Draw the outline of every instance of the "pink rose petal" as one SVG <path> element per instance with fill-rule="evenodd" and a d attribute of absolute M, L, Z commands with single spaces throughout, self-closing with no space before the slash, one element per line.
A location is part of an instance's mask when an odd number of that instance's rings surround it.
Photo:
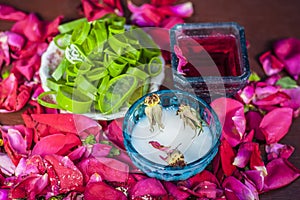
<path fill-rule="evenodd" d="M 169 194 L 177 200 L 185 200 L 191 195 L 186 192 L 179 189 L 176 185 L 171 182 L 164 182 L 164 185 Z"/>
<path fill-rule="evenodd" d="M 233 165 L 234 165 L 240 168 L 245 168 L 249 161 L 252 153 L 253 151 L 253 143 L 244 143 L 240 145 L 236 156 L 234 159 Z"/>
<path fill-rule="evenodd" d="M 26 13 L 25 13 L 21 11 L 17 10 L 14 8 L 10 6 L 2 4 L 0 4 L 0 18 L 1 20 L 5 20 L 18 21 L 24 19 L 25 16 L 26 18 Z"/>
<path fill-rule="evenodd" d="M 260 192 L 262 191 L 264 184 L 264 176 L 262 172 L 257 170 L 248 170 L 244 172 L 245 178 L 246 179 L 250 182 L 252 182 L 254 186 L 256 186 L 257 191 Z"/>
<path fill-rule="evenodd" d="M 188 63 L 187 60 L 184 56 L 182 52 L 182 51 L 178 45 L 174 45 L 174 51 L 178 59 L 178 61 L 177 72 L 181 74 L 184 74 L 184 72 L 182 68 L 183 67 Z"/>
<path fill-rule="evenodd" d="M 37 196 L 46 188 L 49 183 L 48 179 L 48 175 L 46 172 L 44 175 L 36 174 L 32 174 L 28 176 L 21 180 L 18 184 L 14 185 L 10 192 L 10 197 L 16 199 L 21 198 L 32 199 L 36 199 Z"/>
<path fill-rule="evenodd" d="M 237 146 L 242 140 L 244 136 L 246 126 L 246 122 L 244 114 L 244 105 L 240 102 L 236 100 L 228 98 L 222 98 L 224 97 L 214 100 L 211 104 L 212 108 L 214 109 L 219 118 L 221 124 L 223 128 L 222 131 L 222 138 L 225 138 L 229 144 L 233 147 Z"/>
<path fill-rule="evenodd" d="M 175 16 L 179 17 L 184 18 L 190 17 L 193 13 L 193 6 L 191 2 L 186 2 L 184 3 L 175 5 L 163 6 L 158 8 L 158 12 L 159 12 L 165 15 L 170 16 Z"/>
<path fill-rule="evenodd" d="M 148 195 L 152 197 L 160 197 L 166 195 L 167 195 L 167 193 L 160 181 L 156 179 L 152 178 L 149 178 L 138 181 L 135 185 L 134 185 L 130 192 L 130 195 L 132 199 L 139 197 L 148 196 Z"/>
<path fill-rule="evenodd" d="M 296 80 L 297 80 L 300 74 L 300 40 L 296 38 L 285 38 L 287 39 L 282 39 L 275 42 L 273 46 L 274 52 L 279 59 L 285 64 L 285 68 L 292 77 Z"/>
<path fill-rule="evenodd" d="M 276 108 L 264 116 L 259 126 L 266 139 L 267 144 L 277 143 L 281 138 L 283 138 L 288 131 L 292 122 L 293 110 L 290 108 Z M 280 121 L 279 119 L 278 117 L 280 117 Z"/>
<path fill-rule="evenodd" d="M 5 65 L 9 65 L 10 63 L 10 54 L 9 50 L 10 52 L 8 41 L 8 33 L 6 32 L 0 32 L 0 71 L 2 68 L 2 66 L 5 62 Z"/>
<path fill-rule="evenodd" d="M 0 189 L 0 199 L 7 200 L 5 199 L 10 199 L 8 197 L 9 193 L 9 189 Z"/>
<path fill-rule="evenodd" d="M 278 158 L 283 158 L 288 159 L 293 153 L 295 148 L 289 145 L 277 143 L 273 143 L 273 144 L 266 145 L 265 148 L 267 154 L 268 160 L 272 160 Z"/>
<path fill-rule="evenodd" d="M 265 192 L 276 189 L 280 188 L 289 184 L 295 180 L 300 176 L 300 170 L 295 168 L 292 164 L 285 159 L 283 158 L 278 158 L 269 162 L 266 167 L 267 169 L 268 174 L 265 178 L 263 191 Z"/>
<path fill-rule="evenodd" d="M 224 179 L 222 186 L 224 187 L 226 196 L 229 200 L 233 199 L 246 200 L 244 199 L 254 200 L 258 199 L 256 195 L 258 193 L 255 193 L 249 188 L 240 181 L 234 177 L 232 176 L 230 176 Z M 234 198 L 231 197 L 236 197 Z"/>
<path fill-rule="evenodd" d="M 95 173 L 99 174 L 103 179 L 107 181 L 114 182 L 123 183 L 127 181 L 129 172 L 129 168 L 128 165 L 117 160 L 110 158 L 106 158 L 102 157 L 104 158 L 88 158 L 80 161 L 77 166 L 79 169 L 83 174 L 84 179 L 84 183 L 87 183 L 89 180 L 91 175 Z"/>
<path fill-rule="evenodd" d="M 8 45 L 9 45 L 11 50 L 14 51 L 18 51 L 22 49 L 25 44 L 25 40 L 23 36 L 19 34 L 9 31 L 6 32 L 6 33 L 8 37 L 8 41 L 7 39 Z"/>
<path fill-rule="evenodd" d="M 291 98 L 281 103 L 281 106 L 285 107 L 289 107 L 293 109 L 294 111 L 294 117 L 297 117 L 299 115 L 300 107 L 300 87 L 296 87 L 298 88 L 286 89 L 281 90 Z"/>
<path fill-rule="evenodd" d="M 176 24 L 180 24 L 185 22 L 184 21 L 182 18 L 174 16 L 173 16 L 166 18 L 162 20 L 161 25 L 161 27 L 166 29 L 170 29 L 176 25 Z"/>
<path fill-rule="evenodd" d="M 65 155 L 71 151 L 71 149 L 82 144 L 79 138 L 74 134 L 69 134 L 63 135 L 65 134 L 57 133 L 59 134 L 55 134 L 44 137 L 38 142 L 34 146 L 32 151 L 32 155 L 39 155 L 43 156 L 51 154 Z"/>
<path fill-rule="evenodd" d="M 14 174 L 15 166 L 10 158 L 7 154 L 0 152 L 0 160 L 1 158 L 0 167 L 0 171 L 6 175 L 8 176 L 12 176 Z"/>
<path fill-rule="evenodd" d="M 284 64 L 277 59 L 274 55 L 273 56 L 270 50 L 259 57 L 260 63 L 261 63 L 266 74 L 266 75 L 270 76 L 278 73 L 284 68 Z"/>
<path fill-rule="evenodd" d="M 251 84 L 247 85 L 243 88 L 243 89 L 238 92 L 239 97 L 242 99 L 245 104 L 248 104 L 254 99 L 255 95 L 255 89 L 253 85 Z"/>
<path fill-rule="evenodd" d="M 259 125 L 263 117 L 259 112 L 253 111 L 248 111 L 245 116 L 246 118 L 247 126 L 247 130 L 254 130 L 255 132 L 255 138 L 264 142 L 265 138 L 259 127 Z"/>

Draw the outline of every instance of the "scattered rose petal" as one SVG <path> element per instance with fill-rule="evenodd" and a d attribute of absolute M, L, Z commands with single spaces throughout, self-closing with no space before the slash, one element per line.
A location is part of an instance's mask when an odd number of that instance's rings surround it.
<path fill-rule="evenodd" d="M 256 170 L 248 170 L 244 172 L 245 178 L 246 179 L 250 182 L 254 183 L 253 184 L 256 188 L 258 192 L 261 192 L 263 190 L 264 182 L 264 177 L 263 172 Z"/>
<path fill-rule="evenodd" d="M 238 150 L 237 155 L 234 159 L 233 165 L 234 165 L 240 168 L 245 168 L 248 163 L 250 159 L 251 155 L 253 151 L 253 143 L 244 143 L 240 145 Z"/>
<path fill-rule="evenodd" d="M 51 154 L 65 155 L 71 151 L 71 149 L 82 144 L 80 140 L 76 135 L 72 134 L 68 134 L 64 135 L 65 134 L 57 133 L 59 134 L 55 134 L 44 137 L 38 142 L 34 146 L 32 151 L 32 155 L 39 155 L 43 156 Z"/>
<path fill-rule="evenodd" d="M 246 85 L 243 89 L 238 92 L 239 97 L 242 99 L 245 104 L 248 104 L 254 99 L 255 95 L 255 90 L 254 85 L 250 84 L 252 85 L 248 84 L 250 85 Z"/>
<path fill-rule="evenodd" d="M 268 174 L 265 178 L 263 191 L 265 192 L 279 188 L 285 186 L 289 184 L 300 176 L 300 172 L 298 168 L 297 170 L 290 162 L 283 158 L 278 158 L 269 162 L 266 166 L 266 167 Z"/>
<path fill-rule="evenodd" d="M 1 82 L 0 83 L 0 112 L 4 113 L 17 111 L 23 108 L 30 98 L 30 96 L 31 88 L 27 86 L 23 85 L 22 85 L 18 87 L 18 81 L 14 74 L 12 72 L 8 77 Z"/>
<path fill-rule="evenodd" d="M 83 175 L 69 158 L 65 156 L 66 157 L 55 155 L 47 155 L 46 154 L 45 159 L 49 164 L 47 170 L 52 169 L 50 170 L 54 170 L 55 174 L 55 176 L 50 176 L 50 173 L 49 176 L 50 180 L 52 179 L 56 179 L 58 184 L 59 184 L 59 190 L 62 194 L 63 193 L 80 188 L 83 184 Z"/>
<path fill-rule="evenodd" d="M 289 108 L 276 108 L 264 116 L 259 126 L 266 139 L 267 144 L 270 144 L 278 142 L 279 140 L 285 136 L 289 129 L 292 122 L 293 109 Z M 280 117 L 280 120 L 278 120 L 278 117 Z"/>
<path fill-rule="evenodd" d="M 285 68 L 292 77 L 296 80 L 297 80 L 300 74 L 300 40 L 295 38 L 285 38 L 287 39 L 282 39 L 275 42 L 273 46 L 274 52 L 279 59 L 285 64 Z"/>
<path fill-rule="evenodd" d="M 18 21 L 24 19 L 25 16 L 26 18 L 26 13 L 25 13 L 21 11 L 17 10 L 14 8 L 10 6 L 2 4 L 0 4 L 0 18 L 1 20 L 5 20 Z"/>
<path fill-rule="evenodd" d="M 48 181 L 48 175 L 46 172 L 44 175 L 36 174 L 32 174 L 26 177 L 19 182 L 19 183 L 14 186 L 10 192 L 10 197 L 16 199 L 22 198 L 31 199 L 36 199 L 37 195 L 39 195 L 47 186 L 49 182 Z"/>
<path fill-rule="evenodd" d="M 300 107 L 300 87 L 296 87 L 298 88 L 288 89 L 283 89 L 282 91 L 287 94 L 290 98 L 288 100 L 281 103 L 281 106 L 285 107 L 289 107 L 293 109 L 294 111 L 294 117 L 297 117 L 299 115 Z"/>
<path fill-rule="evenodd" d="M 123 118 L 119 118 L 114 120 L 109 124 L 106 132 L 105 133 L 106 137 L 116 145 L 122 149 L 125 149 L 124 142 L 122 127 L 123 125 Z"/>
<path fill-rule="evenodd" d="M 0 189 L 0 199 L 1 199 L 5 200 L 10 198 L 8 198 L 9 192 L 9 190 L 7 189 Z"/>
<path fill-rule="evenodd" d="M 177 200 L 185 200 L 191 195 L 186 192 L 179 189 L 176 185 L 171 182 L 164 182 L 164 185 L 169 194 Z"/>
<path fill-rule="evenodd" d="M 2 69 L 3 62 L 4 63 L 6 64 L 4 65 L 9 65 L 10 63 L 9 47 L 8 44 L 8 37 L 6 33 L 2 32 L 0 32 L 0 69 Z"/>
<path fill-rule="evenodd" d="M 115 182 L 122 183 L 126 182 L 128 178 L 129 170 L 128 165 L 121 162 L 117 160 L 110 158 L 106 158 L 102 157 L 104 158 L 88 158 L 81 161 L 77 165 L 80 170 L 83 174 L 84 179 L 84 183 L 87 183 L 89 180 L 91 175 L 95 173 L 99 174 L 103 179 L 111 182 Z"/>
<path fill-rule="evenodd" d="M 10 47 L 12 51 L 18 51 L 22 49 L 25 44 L 25 40 L 23 36 L 19 34 L 9 31 L 6 32 L 6 33 L 8 37 L 8 41 L 7 39 L 8 44 Z"/>
<path fill-rule="evenodd" d="M 71 160 L 74 162 L 76 160 L 78 160 L 83 157 L 83 156 L 86 152 L 87 150 L 85 146 L 81 146 L 77 148 L 73 151 L 67 155 L 70 159 Z"/>
<path fill-rule="evenodd" d="M 259 57 L 260 63 L 261 63 L 266 74 L 266 75 L 270 76 L 278 73 L 284 68 L 284 64 L 277 59 L 271 52 L 272 51 L 268 51 Z"/>
<path fill-rule="evenodd" d="M 114 200 L 116 199 L 121 200 L 125 200 L 127 199 L 125 195 L 121 192 L 117 190 L 103 182 L 92 182 L 87 185 L 85 190 L 84 193 L 84 199 L 87 200 L 103 199 L 108 200 Z"/>
<path fill-rule="evenodd" d="M 105 144 L 103 144 L 97 143 L 93 145 L 92 148 L 91 156 L 96 157 L 94 158 L 100 157 L 104 157 L 108 156 L 112 148 L 112 146 Z"/>
<path fill-rule="evenodd" d="M 232 176 L 226 177 L 222 185 L 225 189 L 225 194 L 226 196 L 229 200 L 234 199 L 242 200 L 246 199 L 253 200 L 258 200 L 257 193 L 253 193 L 249 188 L 240 181 L 234 177 Z"/>
<path fill-rule="evenodd" d="M 255 132 L 255 138 L 264 142 L 265 138 L 259 127 L 259 125 L 263 117 L 259 112 L 253 111 L 248 111 L 245 116 L 246 118 L 247 126 L 246 130 L 251 131 L 249 130 L 254 130 Z"/>
<path fill-rule="evenodd" d="M 174 16 L 170 17 L 169 17 L 162 20 L 161 25 L 162 28 L 170 29 L 176 25 L 176 24 L 180 24 L 185 22 L 184 21 L 182 18 Z"/>
<path fill-rule="evenodd" d="M 232 175 L 232 174 L 236 169 L 236 168 L 233 164 L 236 154 L 233 149 L 230 145 L 226 140 L 222 140 L 221 143 L 220 148 L 220 152 L 222 167 L 223 170 L 225 175 L 228 176 Z"/>
<path fill-rule="evenodd" d="M 244 136 L 246 126 L 246 122 L 244 112 L 244 105 L 238 101 L 233 99 L 227 98 L 218 98 L 211 103 L 212 108 L 214 109 L 219 118 L 221 124 L 223 128 L 222 131 L 222 137 L 226 139 L 229 144 L 233 147 L 237 146 L 242 140 Z"/>
<path fill-rule="evenodd" d="M 190 17 L 193 13 L 193 6 L 191 2 L 186 2 L 184 3 L 175 5 L 165 6 L 159 7 L 158 10 L 160 13 L 169 16 L 174 16 L 184 18 Z"/>
<path fill-rule="evenodd" d="M 135 184 L 130 192 L 130 195 L 132 199 L 139 197 L 147 196 L 156 197 L 160 197 L 166 195 L 167 195 L 167 193 L 160 181 L 156 179 L 152 178 L 148 178 L 139 181 Z"/>
<path fill-rule="evenodd" d="M 259 144 L 254 142 L 252 143 L 253 145 L 253 150 L 251 154 L 250 161 L 250 169 L 255 170 L 261 171 L 265 177 L 267 175 L 267 171 L 264 163 L 262 159 L 261 153 L 259 148 Z"/>
<path fill-rule="evenodd" d="M 84 14 L 88 21 L 92 21 L 100 18 L 110 13 L 115 13 L 115 12 L 120 15 L 123 15 L 123 10 L 121 4 L 122 3 L 118 0 L 114 1 L 110 0 L 106 0 L 101 3 L 99 1 L 93 0 L 81 0 L 82 5 Z M 116 7 L 116 11 L 115 9 Z"/>
<path fill-rule="evenodd" d="M 192 15 L 193 11 L 192 3 L 188 2 L 176 5 L 162 5 L 165 4 L 165 3 L 158 5 L 155 1 L 154 4 L 143 4 L 143 5 L 139 7 L 135 5 L 130 1 L 128 1 L 128 7 L 129 9 L 132 13 L 131 19 L 132 23 L 137 24 L 137 25 L 146 27 L 147 26 L 166 27 L 170 27 L 171 26 L 166 26 L 166 21 L 164 20 L 170 17 L 178 17 L 175 21 L 180 22 L 179 18 L 184 18 L 189 17 Z M 173 24 L 175 25 L 174 23 L 175 19 L 173 19 Z"/>
<path fill-rule="evenodd" d="M 7 154 L 0 152 L 0 157 L 1 161 L 0 166 L 0 171 L 8 176 L 12 176 L 10 175 L 14 174 L 15 166 L 10 158 Z"/>
<path fill-rule="evenodd" d="M 176 0 L 151 0 L 151 4 L 157 6 L 161 6 L 170 5 L 176 2 Z"/>
<path fill-rule="evenodd" d="M 294 147 L 293 147 L 289 145 L 277 143 L 273 143 L 273 144 L 266 145 L 265 149 L 267 154 L 268 160 L 272 160 L 278 158 L 283 158 L 287 159 L 292 155 L 294 151 Z"/>

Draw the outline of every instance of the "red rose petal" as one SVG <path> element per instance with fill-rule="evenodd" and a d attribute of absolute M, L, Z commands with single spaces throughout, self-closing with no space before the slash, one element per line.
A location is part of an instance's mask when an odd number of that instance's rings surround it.
<path fill-rule="evenodd" d="M 83 184 L 83 177 L 81 173 L 71 160 L 67 157 L 66 156 L 64 157 L 56 155 L 47 155 L 46 154 L 45 159 L 50 165 L 52 165 L 47 168 L 52 167 L 55 172 L 56 178 L 59 185 L 59 190 L 62 194 L 63 193 L 80 188 Z M 53 178 L 55 177 L 50 177 Z"/>
<path fill-rule="evenodd" d="M 92 21 L 100 18 L 110 13 L 114 13 L 114 9 L 104 4 L 99 3 L 98 1 L 92 0 L 81 0 L 82 5 L 84 14 L 88 21 Z"/>
<path fill-rule="evenodd" d="M 233 149 L 230 145 L 226 140 L 222 140 L 221 143 L 220 148 L 220 152 L 222 167 L 223 170 L 225 175 L 228 176 L 232 175 L 236 168 L 233 164 L 236 154 Z"/>
<path fill-rule="evenodd" d="M 176 2 L 176 0 L 151 0 L 151 4 L 157 6 L 161 6 L 170 5 Z"/>
<path fill-rule="evenodd" d="M 276 143 L 287 134 L 288 131 L 292 122 L 293 110 L 290 108 L 276 108 L 264 116 L 259 126 L 266 139 L 267 144 Z M 280 117 L 280 120 L 278 120 L 278 117 Z"/>
<path fill-rule="evenodd" d="M 47 186 L 49 182 L 48 181 L 48 175 L 46 172 L 44 175 L 36 174 L 32 174 L 28 176 L 21 180 L 18 184 L 14 185 L 10 192 L 10 197 L 14 199 L 24 198 L 29 199 L 36 199 L 36 198 Z"/>
<path fill-rule="evenodd" d="M 109 124 L 106 132 L 105 133 L 108 139 L 114 143 L 116 145 L 122 149 L 125 149 L 124 142 L 122 127 L 123 125 L 123 118 L 119 118 L 114 120 Z"/>
<path fill-rule="evenodd" d="M 84 199 L 87 200 L 103 199 L 108 200 L 117 200 L 115 199 L 121 200 L 125 200 L 127 199 L 125 195 L 121 192 L 117 190 L 103 182 L 92 182 L 87 185 L 85 190 L 84 193 Z"/>

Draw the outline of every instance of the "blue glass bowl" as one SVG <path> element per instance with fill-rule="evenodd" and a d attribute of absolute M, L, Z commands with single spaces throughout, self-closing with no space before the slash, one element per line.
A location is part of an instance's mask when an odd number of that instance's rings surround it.
<path fill-rule="evenodd" d="M 176 167 L 162 164 L 149 159 L 139 153 L 133 144 L 133 138 L 132 134 L 134 129 L 141 119 L 142 120 L 146 118 L 144 101 L 146 97 L 154 94 L 150 93 L 140 98 L 130 107 L 125 116 L 123 126 L 124 143 L 127 151 L 132 161 L 138 168 L 149 176 L 168 181 L 173 181 L 184 180 L 204 170 L 214 157 L 218 151 L 219 141 L 221 133 L 221 126 L 217 116 L 213 110 L 205 101 L 190 93 L 178 90 L 160 90 L 162 91 L 153 92 L 159 96 L 161 101 L 161 105 L 163 109 L 177 109 L 182 104 L 188 105 L 192 108 L 198 111 L 202 119 L 210 131 L 212 139 L 211 146 L 204 155 L 190 162 L 187 162 L 185 166 L 181 167 Z M 168 121 L 168 118 L 164 119 Z"/>
<path fill-rule="evenodd" d="M 237 91 L 244 87 L 251 73 L 249 65 L 244 28 L 235 22 L 221 22 L 217 23 L 188 23 L 175 25 L 170 31 L 171 57 L 172 73 L 173 71 L 174 88 L 194 93 L 209 102 L 217 97 L 224 96 L 231 96 L 235 95 Z M 179 60 L 173 49 L 176 45 L 183 50 L 183 54 L 191 65 L 195 67 L 194 69 L 199 72 L 199 75 L 183 75 L 177 71 L 177 70 Z M 232 47 L 225 44 L 232 38 Z M 196 50 L 202 48 L 201 52 Z M 184 47 L 186 43 L 186 48 Z"/>

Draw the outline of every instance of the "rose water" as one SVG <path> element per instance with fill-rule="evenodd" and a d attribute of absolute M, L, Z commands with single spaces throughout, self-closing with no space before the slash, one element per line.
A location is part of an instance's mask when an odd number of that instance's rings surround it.
<path fill-rule="evenodd" d="M 141 118 L 135 126 L 132 133 L 132 144 L 139 154 L 143 155 L 147 159 L 153 162 L 164 165 L 169 165 L 160 157 L 165 157 L 168 155 L 166 153 L 156 148 L 148 143 L 152 141 L 157 141 L 158 143 L 170 148 L 171 149 L 177 149 L 184 154 L 184 158 L 186 163 L 190 163 L 202 157 L 211 149 L 213 140 L 211 132 L 209 128 L 203 123 L 203 129 L 198 136 L 199 129 L 194 130 L 189 126 L 184 126 L 183 121 L 177 114 L 177 110 L 173 107 L 168 107 L 170 108 L 163 109 L 162 120 L 165 128 L 161 129 L 157 126 L 154 127 L 154 131 L 150 131 L 150 125 L 147 117 Z"/>

